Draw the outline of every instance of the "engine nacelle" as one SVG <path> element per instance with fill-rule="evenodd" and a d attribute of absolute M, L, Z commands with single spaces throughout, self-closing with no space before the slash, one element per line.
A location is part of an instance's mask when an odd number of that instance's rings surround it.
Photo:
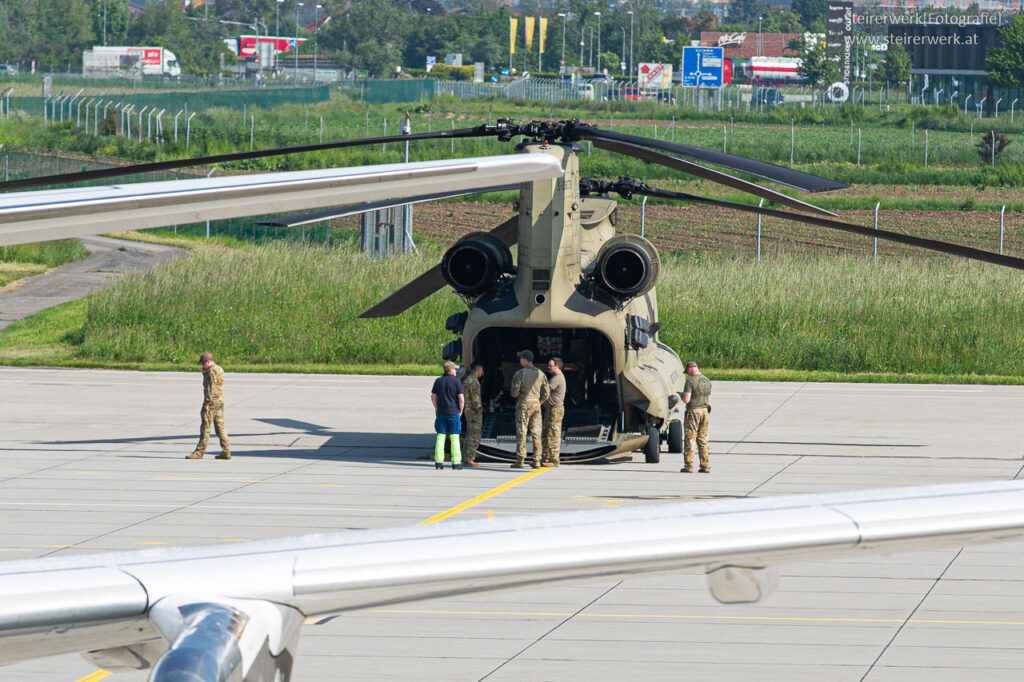
<path fill-rule="evenodd" d="M 660 258 L 656 249 L 649 241 L 642 237 L 634 235 L 619 235 L 607 241 L 599 251 L 594 272 L 595 281 L 598 286 L 616 298 L 625 301 L 644 294 L 654 287 L 660 271 Z"/>
<path fill-rule="evenodd" d="M 510 249 L 501 239 L 494 235 L 484 232 L 476 232 L 465 236 L 446 251 L 441 263 L 442 274 L 446 282 L 460 294 L 466 296 L 475 296 L 485 291 L 497 283 L 503 273 L 511 272 L 513 263 Z"/>

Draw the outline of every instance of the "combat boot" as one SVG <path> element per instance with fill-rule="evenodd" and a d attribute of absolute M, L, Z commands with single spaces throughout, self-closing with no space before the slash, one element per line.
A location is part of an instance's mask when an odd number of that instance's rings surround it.
<path fill-rule="evenodd" d="M 692 464 L 685 464 L 680 470 L 681 473 L 691 473 L 693 472 L 693 468 Z"/>
<path fill-rule="evenodd" d="M 518 460 L 512 464 L 510 468 L 515 469 L 521 469 L 525 468 L 525 466 L 524 461 L 520 460 Z"/>
<path fill-rule="evenodd" d="M 480 464 L 475 462 L 476 461 L 468 461 L 468 460 L 463 462 L 464 467 L 477 468 L 481 466 Z"/>
<path fill-rule="evenodd" d="M 701 466 L 699 469 L 699 473 L 710 473 L 710 466 Z"/>
<path fill-rule="evenodd" d="M 186 456 L 186 459 L 202 459 L 205 453 L 197 449 L 190 454 Z"/>
<path fill-rule="evenodd" d="M 536 469 L 540 468 L 542 465 L 540 461 L 538 460 L 535 460 L 531 461 L 531 468 Z"/>
<path fill-rule="evenodd" d="M 216 459 L 226 460 L 231 459 L 231 455 L 230 451 L 226 450 L 225 450 L 220 453 L 220 454 L 216 456 Z"/>

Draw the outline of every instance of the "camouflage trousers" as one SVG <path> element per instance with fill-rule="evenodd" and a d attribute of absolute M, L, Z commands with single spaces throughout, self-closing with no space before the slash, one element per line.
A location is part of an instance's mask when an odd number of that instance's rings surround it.
<path fill-rule="evenodd" d="M 529 433 L 533 443 L 533 463 L 539 463 L 542 450 L 542 423 L 540 402 L 536 400 L 517 401 L 515 414 L 516 424 L 516 440 L 517 444 L 516 459 L 518 463 L 524 463 L 527 454 L 526 449 L 527 434 Z"/>
<path fill-rule="evenodd" d="M 545 406 L 543 410 L 543 431 L 544 451 L 542 460 L 554 464 L 559 464 L 561 436 L 561 430 L 564 414 L 564 406 Z"/>
<path fill-rule="evenodd" d="M 201 410 L 201 421 L 200 436 L 196 451 L 201 453 L 205 453 L 209 440 L 211 425 L 214 429 L 219 440 L 222 452 L 230 452 L 228 437 L 224 423 L 224 407 L 223 403 L 213 403 L 209 408 Z"/>
<path fill-rule="evenodd" d="M 694 450 L 698 449 L 699 454 L 700 467 L 709 468 L 709 446 L 708 439 L 709 415 L 707 408 L 697 408 L 693 410 L 687 410 L 684 419 L 684 463 L 692 467 L 694 456 Z"/>
<path fill-rule="evenodd" d="M 474 462 L 479 444 L 481 439 L 482 421 L 482 412 L 474 414 L 468 410 L 465 411 L 466 426 L 464 434 L 464 439 L 462 447 L 463 457 L 466 462 Z"/>

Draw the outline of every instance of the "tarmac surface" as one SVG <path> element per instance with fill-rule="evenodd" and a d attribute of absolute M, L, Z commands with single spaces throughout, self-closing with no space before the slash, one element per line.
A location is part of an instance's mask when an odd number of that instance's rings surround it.
<path fill-rule="evenodd" d="M 318 532 L 415 524 L 517 478 L 523 472 L 485 463 L 481 469 L 437 472 L 426 457 L 432 448 L 429 377 L 231 374 L 228 366 L 226 419 L 234 459 L 186 461 L 198 434 L 201 374 L 0 368 L 0 561 L 172 545 L 208 544 Z M 712 600 L 699 573 L 459 597 L 349 614 L 303 628 L 294 680 L 665 680 L 721 678 L 768 680 L 1019 680 L 1024 669 L 1024 544 L 1017 543 L 859 559 L 783 565 L 778 591 L 761 605 L 721 606 Z M 712 474 L 679 474 L 680 456 L 663 452 L 660 465 L 646 465 L 638 452 L 632 462 L 550 468 L 453 516 L 467 518 L 660 503 L 679 500 L 787 494 L 1021 477 L 1024 463 L 1024 387 L 719 382 L 715 382 L 711 428 Z M 106 674 L 74 654 L 2 667 L 1 680 L 145 680 L 143 671 Z"/>
<path fill-rule="evenodd" d="M 185 251 L 175 247 L 96 236 L 79 239 L 91 255 L 81 260 L 60 266 L 48 272 L 17 281 L 15 289 L 0 293 L 0 329 L 41 310 L 84 297 L 94 292 L 112 285 L 129 272 L 148 272 L 185 256 Z"/>

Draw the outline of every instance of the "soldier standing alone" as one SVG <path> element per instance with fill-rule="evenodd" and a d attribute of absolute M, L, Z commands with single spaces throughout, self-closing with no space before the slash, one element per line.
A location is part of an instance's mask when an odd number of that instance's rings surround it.
<path fill-rule="evenodd" d="M 231 459 L 228 437 L 224 424 L 224 399 L 223 395 L 224 375 L 222 368 L 215 364 L 211 353 L 206 352 L 201 355 L 199 362 L 203 371 L 203 380 L 204 400 L 201 412 L 201 426 L 199 443 L 194 451 L 185 458 L 190 459 L 203 459 L 208 443 L 212 423 L 220 444 L 221 452 L 216 459 Z"/>
<path fill-rule="evenodd" d="M 711 382 L 700 372 L 696 362 L 688 361 L 686 367 L 687 377 L 682 398 L 687 407 L 684 419 L 684 465 L 680 472 L 692 473 L 695 444 L 699 452 L 700 473 L 710 473 L 708 435 L 710 406 Z"/>
<path fill-rule="evenodd" d="M 521 368 L 512 378 L 510 393 L 516 400 L 515 414 L 516 420 L 516 438 L 517 442 L 516 459 L 511 468 L 524 469 L 526 454 L 526 440 L 528 431 L 533 441 L 533 457 L 531 463 L 534 469 L 539 467 L 542 450 L 540 404 L 546 400 L 550 393 L 548 382 L 543 373 L 533 365 L 534 354 L 529 350 L 523 350 L 517 354 L 520 359 Z"/>
<path fill-rule="evenodd" d="M 549 380 L 550 394 L 542 409 L 543 415 L 543 429 L 544 455 L 541 463 L 548 466 L 559 467 L 561 432 L 561 427 L 564 415 L 564 400 L 566 389 L 566 382 L 562 370 L 564 362 L 560 357 L 552 357 L 548 363 L 548 371 L 551 376 Z"/>
<path fill-rule="evenodd" d="M 466 421 L 466 435 L 463 450 L 463 464 L 467 467 L 479 467 L 475 460 L 481 436 L 483 409 L 479 379 L 484 374 L 483 367 L 480 363 L 471 363 L 470 370 L 462 381 L 465 400 L 464 416 Z"/>

